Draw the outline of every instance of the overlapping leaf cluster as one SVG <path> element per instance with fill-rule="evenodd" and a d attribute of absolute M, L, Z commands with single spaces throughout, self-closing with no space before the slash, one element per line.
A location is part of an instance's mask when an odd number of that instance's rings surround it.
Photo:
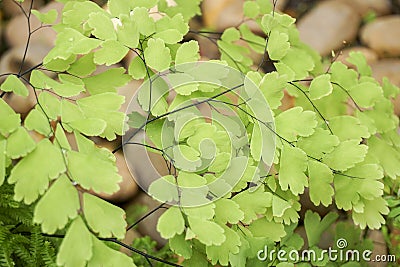
<path fill-rule="evenodd" d="M 334 204 L 340 209 L 350 212 L 354 223 L 362 228 L 380 228 L 390 210 L 384 198 L 385 182 L 397 183 L 400 172 L 400 140 L 397 131 L 398 119 L 393 113 L 391 100 L 400 90 L 384 79 L 382 86 L 374 80 L 364 58 L 359 54 L 352 54 L 349 60 L 358 70 L 351 69 L 336 61 L 325 71 L 318 55 L 301 42 L 292 17 L 275 12 L 269 1 L 257 0 L 244 2 L 244 15 L 255 22 L 266 35 L 265 39 L 254 34 L 247 24 L 225 30 L 216 43 L 221 53 L 221 62 L 240 71 L 257 86 L 273 110 L 276 128 L 272 128 L 261 112 L 247 107 L 258 99 L 247 99 L 242 105 L 221 88 L 195 83 L 176 88 L 176 97 L 170 102 L 163 85 L 153 86 L 139 94 L 139 102 L 149 114 L 147 118 L 132 113 L 129 124 L 135 128 L 144 127 L 154 146 L 171 162 L 171 175 L 162 178 L 189 187 L 199 187 L 216 180 L 225 172 L 242 173 L 240 180 L 228 194 L 213 203 L 198 207 L 171 207 L 160 217 L 157 228 L 162 237 L 169 239 L 170 249 L 185 259 L 184 266 L 206 266 L 210 264 L 226 266 L 266 266 L 256 258 L 258 251 L 267 245 L 273 248 L 283 244 L 289 249 L 301 249 L 303 240 L 293 232 L 299 219 L 300 195 L 306 193 L 316 206 Z M 90 1 L 67 1 L 60 15 L 61 21 L 53 27 L 58 32 L 55 46 L 44 59 L 42 65 L 32 70 L 29 81 L 22 74 L 9 75 L 0 87 L 2 91 L 25 96 L 33 93 L 37 98 L 37 105 L 23 120 L 0 98 L 0 183 L 14 184 L 14 200 L 35 205 L 33 221 L 40 224 L 43 233 L 52 234 L 62 230 L 66 233 L 57 255 L 57 264 L 61 266 L 136 266 L 129 257 L 106 246 L 99 238 L 123 238 L 125 233 L 124 211 L 85 191 L 112 193 L 118 190 L 121 179 L 115 166 L 115 157 L 108 150 L 97 147 L 88 137 L 97 135 L 112 141 L 128 129 L 124 113 L 119 111 L 124 99 L 116 90 L 133 79 L 150 79 L 161 72 L 182 64 L 199 60 L 199 47 L 196 41 L 181 42 L 189 31 L 188 20 L 200 12 L 199 1 L 175 0 L 176 5 L 171 6 L 164 0 L 141 1 L 109 0 L 107 10 Z M 183 104 L 201 98 L 213 109 L 219 105 L 239 114 L 234 118 L 218 113 L 228 127 L 196 118 L 195 105 L 175 112 Z M 323 219 L 309 212 L 305 222 L 309 246 L 316 246 L 321 233 L 336 220 L 336 215 L 328 215 Z M 284 111 L 279 109 L 285 90 L 296 99 L 296 106 Z M 121 61 L 129 52 L 135 55 L 127 70 L 112 66 Z M 45 24 L 52 23 L 56 17 L 53 11 L 46 14 L 33 12 Z M 185 125 L 179 133 L 163 127 L 167 120 Z M 264 74 L 261 70 L 266 60 L 272 61 L 276 71 Z M 198 75 L 206 74 L 217 81 L 222 73 L 198 69 Z M 254 62 L 249 56 L 250 51 L 264 55 L 263 62 Z M 197 172 L 203 159 L 213 159 L 212 163 L 201 172 Z M 272 156 L 268 136 L 275 136 L 277 148 Z M 270 173 L 264 173 L 262 166 L 271 159 L 274 163 Z M 30 135 L 32 130 L 44 138 L 37 143 Z M 263 182 L 254 192 L 250 192 L 254 181 Z M 164 188 L 171 200 L 179 197 Z M 216 145 L 211 148 L 203 140 L 209 139 Z M 293 266 L 293 263 L 281 263 L 277 266 Z M 236 154 L 231 162 L 232 146 Z M 166 132 L 170 140 L 162 140 Z M 318 224 L 318 231 L 309 229 Z M 104 72 L 98 66 L 107 66 Z M 150 81 L 150 85 L 163 80 Z"/>

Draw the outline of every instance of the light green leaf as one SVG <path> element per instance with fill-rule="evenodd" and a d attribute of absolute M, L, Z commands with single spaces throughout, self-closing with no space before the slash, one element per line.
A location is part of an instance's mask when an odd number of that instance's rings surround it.
<path fill-rule="evenodd" d="M 266 212 L 267 207 L 271 207 L 272 203 L 272 194 L 267 192 L 263 192 L 261 187 L 252 193 L 247 190 L 242 192 L 234 196 L 232 199 L 234 201 L 240 206 L 240 208 L 244 213 L 244 218 L 242 222 L 247 224 L 256 219 L 258 214 L 262 214 Z"/>
<path fill-rule="evenodd" d="M 281 60 L 281 62 L 290 68 L 294 73 L 294 79 L 303 79 L 308 76 L 310 71 L 312 71 L 315 66 L 314 62 L 312 58 L 308 53 L 303 50 L 299 48 L 293 47 L 291 47 L 287 52 L 287 53 Z M 279 69 L 278 72 L 280 72 Z"/>
<path fill-rule="evenodd" d="M 331 81 L 335 83 L 338 83 L 343 89 L 347 90 L 353 86 L 357 85 L 358 81 L 358 73 L 352 69 L 348 69 L 348 67 L 341 62 L 337 61 L 332 64 L 330 69 L 331 75 Z M 338 88 L 336 89 L 340 90 L 342 89 Z"/>
<path fill-rule="evenodd" d="M 0 132 L 2 135 L 6 135 L 14 131 L 19 127 L 21 123 L 20 114 L 15 113 L 13 109 L 2 99 L 0 97 L 0 118 L 1 116 L 0 125 Z"/>
<path fill-rule="evenodd" d="M 142 127 L 146 122 L 146 117 L 139 113 L 134 111 L 130 114 L 128 114 L 129 119 L 128 123 L 130 127 L 137 128 Z"/>
<path fill-rule="evenodd" d="M 313 212 L 309 210 L 308 209 L 305 215 L 305 220 L 304 222 L 308 241 L 309 247 L 311 247 L 318 244 L 321 238 L 320 238 L 323 232 L 338 219 L 339 215 L 336 213 L 331 212 L 326 215 L 321 221 L 321 219 L 318 213 Z"/>
<path fill-rule="evenodd" d="M 250 147 L 251 155 L 256 161 L 260 161 L 263 148 L 262 144 L 263 144 L 261 128 L 260 129 L 261 126 L 257 124 L 256 123 L 253 127 L 253 131 L 251 136 Z"/>
<path fill-rule="evenodd" d="M 361 75 L 370 76 L 371 76 L 372 72 L 371 68 L 368 64 L 366 59 L 363 53 L 359 51 L 358 52 L 354 51 L 352 51 L 349 53 L 349 57 L 345 60 L 348 62 L 356 66 L 358 71 Z"/>
<path fill-rule="evenodd" d="M 311 111 L 305 111 L 300 107 L 294 107 L 283 112 L 276 117 L 275 122 L 276 130 L 278 134 L 285 138 L 289 141 L 293 141 L 297 140 L 297 136 L 302 136 L 304 137 L 312 135 L 314 133 L 314 129 L 317 125 L 317 122 L 315 113 Z"/>
<path fill-rule="evenodd" d="M 307 177 L 304 173 L 307 167 L 307 156 L 305 152 L 299 148 L 284 144 L 282 149 L 280 162 L 279 179 L 279 183 L 283 191 L 289 188 L 292 193 L 296 195 L 303 193 L 306 186 L 308 186 L 308 181 Z"/>
<path fill-rule="evenodd" d="M 59 266 L 72 267 L 82 267 L 86 266 L 86 262 L 92 258 L 93 253 L 92 249 L 93 243 L 91 235 L 81 217 L 77 217 L 72 223 L 67 232 L 60 246 L 59 251 L 57 255 L 57 263 Z"/>
<path fill-rule="evenodd" d="M 157 230 L 163 238 L 168 239 L 174 237 L 175 235 L 179 235 L 182 234 L 185 229 L 185 222 L 181 212 L 179 208 L 178 208 L 174 206 L 172 207 L 171 207 L 161 215 L 158 221 L 157 226 Z"/>
<path fill-rule="evenodd" d="M 105 40 L 101 45 L 102 48 L 94 52 L 94 61 L 95 63 L 100 65 L 104 64 L 107 66 L 120 62 L 126 55 L 128 53 L 129 49 L 117 41 L 113 40 Z"/>
<path fill-rule="evenodd" d="M 273 60 L 279 60 L 283 58 L 287 53 L 290 47 L 289 38 L 288 34 L 281 32 L 277 30 L 273 30 L 269 36 L 267 49 L 269 57 Z"/>
<path fill-rule="evenodd" d="M 291 204 L 287 201 L 281 197 L 277 195 L 273 195 L 272 200 L 272 213 L 274 217 L 282 217 L 287 209 L 291 208 Z"/>
<path fill-rule="evenodd" d="M 338 171 L 344 171 L 350 168 L 355 166 L 356 163 L 362 162 L 366 154 L 367 154 L 368 148 L 366 145 L 360 145 L 358 140 L 347 140 L 349 141 L 344 141 L 334 148 L 334 150 L 328 154 L 327 154 L 322 158 L 322 162 L 329 166 L 331 168 Z"/>
<path fill-rule="evenodd" d="M 396 149 L 383 140 L 373 136 L 368 140 L 368 144 L 369 148 L 368 155 L 372 155 L 373 158 L 378 162 L 379 162 L 384 170 L 385 174 L 395 180 L 400 174 L 400 164 L 398 164 L 400 161 L 400 153 L 398 149 Z"/>
<path fill-rule="evenodd" d="M 215 213 L 215 217 L 214 219 L 215 221 L 223 224 L 228 223 L 233 224 L 237 223 L 241 220 L 244 219 L 244 213 L 240 208 L 239 204 L 236 202 L 232 200 L 224 198 L 221 198 L 215 202 L 215 210 L 214 208 Z"/>
<path fill-rule="evenodd" d="M 6 171 L 6 141 L 4 140 L 0 140 L 0 186 L 4 183 Z"/>
<path fill-rule="evenodd" d="M 91 13 L 87 22 L 88 25 L 93 29 L 92 34 L 99 39 L 104 40 L 115 40 L 117 39 L 116 32 L 114 28 L 114 26 L 109 16 L 105 15 L 107 14 L 102 12 L 97 12 L 95 13 Z"/>
<path fill-rule="evenodd" d="M 309 187 L 309 192 L 310 198 L 314 205 L 319 206 L 321 202 L 325 206 L 329 206 L 332 202 L 332 196 L 334 195 L 334 191 L 331 185 L 333 181 L 333 175 L 332 170 L 330 170 L 328 166 L 324 164 L 314 160 L 310 160 L 308 163 Z"/>
<path fill-rule="evenodd" d="M 198 218 L 196 219 L 208 220 L 212 219 L 214 217 L 215 213 L 215 205 L 212 203 L 207 203 L 209 204 L 197 207 L 187 207 L 183 209 L 184 213 L 189 217 L 193 219 Z M 186 175 L 189 176 L 190 178 L 190 175 Z"/>
<path fill-rule="evenodd" d="M 29 95 L 29 91 L 28 90 L 24 84 L 17 76 L 13 75 L 9 75 L 0 87 L 1 90 L 5 92 L 13 92 L 18 95 L 20 95 L 24 97 L 26 97 Z"/>
<path fill-rule="evenodd" d="M 94 118 L 85 118 L 87 119 L 82 119 L 73 121 L 67 124 L 70 126 L 70 127 L 88 136 L 97 136 L 103 133 L 107 125 L 105 121 L 100 119 Z"/>
<path fill-rule="evenodd" d="M 330 81 L 330 75 L 328 74 L 321 74 L 323 75 L 318 76 L 312 80 L 309 91 L 310 93 L 310 99 L 314 100 L 322 98 L 332 93 L 333 87 Z"/>
<path fill-rule="evenodd" d="M 362 138 L 369 138 L 370 134 L 367 127 L 362 124 L 357 118 L 352 116 L 345 115 L 343 116 L 338 116 L 334 117 L 329 120 L 329 125 L 333 132 L 339 139 L 341 141 L 356 139 L 356 140 L 361 141 Z"/>
<path fill-rule="evenodd" d="M 149 36 L 155 32 L 155 23 L 153 19 L 149 15 L 148 9 L 143 7 L 137 7 L 133 9 L 133 11 L 132 20 L 139 24 L 141 26 L 139 27 L 138 28 L 140 33 L 144 35 L 145 36 Z"/>
<path fill-rule="evenodd" d="M 243 11 L 245 16 L 253 19 L 257 17 L 260 13 L 260 7 L 257 2 L 251 1 L 245 1 L 243 5 Z"/>
<path fill-rule="evenodd" d="M 107 238 L 115 237 L 119 239 L 124 238 L 126 232 L 125 229 L 127 225 L 126 221 L 124 219 L 125 215 L 125 211 L 118 207 L 96 196 L 86 193 L 83 194 L 84 215 L 88 225 L 94 232 L 98 233 L 100 237 Z M 101 220 L 98 218 L 102 218 Z"/>
<path fill-rule="evenodd" d="M 49 93 L 45 92 L 42 92 L 39 94 L 38 101 L 43 109 L 45 114 L 52 120 L 56 120 L 59 115 L 60 117 L 61 111 L 61 104 L 59 99 Z"/>
<path fill-rule="evenodd" d="M 220 245 L 214 245 L 206 247 L 206 251 L 207 257 L 211 260 L 211 264 L 216 265 L 218 261 L 222 266 L 227 266 L 229 262 L 229 254 L 235 254 L 239 253 L 240 249 L 241 242 L 240 237 L 238 233 L 227 226 L 223 225 L 224 233 L 226 238 L 224 242 Z"/>
<path fill-rule="evenodd" d="M 14 189 L 15 193 L 14 198 L 16 201 L 20 201 L 24 200 L 25 204 L 30 204 L 37 199 L 39 195 L 43 194 L 49 185 L 49 181 L 59 176 L 63 172 L 67 170 L 60 149 L 56 147 L 47 139 L 44 139 L 39 142 L 34 150 L 29 154 L 18 162 L 12 170 L 8 182 L 15 185 Z M 32 170 L 36 170 L 33 173 Z"/>
<path fill-rule="evenodd" d="M 25 128 L 21 126 L 21 127 L 17 128 L 17 130 L 10 135 L 7 140 L 7 145 L 6 152 L 7 156 L 11 158 L 11 159 L 15 159 L 26 156 L 29 153 L 35 148 L 36 144 L 34 140 L 32 138 L 28 133 Z"/>
<path fill-rule="evenodd" d="M 298 138 L 297 147 L 298 147 L 305 151 L 308 155 L 319 159 L 325 154 L 332 152 L 335 146 L 337 146 L 340 142 L 338 137 L 334 135 L 330 134 L 329 130 L 324 130 L 320 128 L 316 128 L 314 133 L 311 136 Z"/>
<path fill-rule="evenodd" d="M 58 14 L 57 10 L 53 9 L 52 9 L 45 13 L 41 12 L 37 10 L 32 9 L 31 11 L 33 15 L 35 15 L 39 20 L 41 22 L 45 24 L 50 24 L 54 23 L 57 18 Z"/>
<path fill-rule="evenodd" d="M 208 169 L 211 172 L 218 173 L 222 172 L 226 170 L 230 164 L 231 158 L 231 154 L 229 153 L 223 152 L 217 154 Z"/>
<path fill-rule="evenodd" d="M 203 220 L 196 218 L 192 219 L 191 217 L 188 217 L 190 228 L 195 234 L 197 239 L 202 243 L 208 246 L 215 245 L 221 245 L 226 239 L 225 235 L 224 234 L 224 230 L 221 226 L 214 222 L 213 221 Z"/>
<path fill-rule="evenodd" d="M 185 240 L 185 235 L 183 234 L 179 234 L 181 235 L 176 235 L 173 237 L 169 239 L 169 246 L 173 252 L 181 256 L 186 259 L 190 259 L 193 254 L 192 246 L 191 245 L 191 241 L 189 241 Z"/>
<path fill-rule="evenodd" d="M 157 38 L 162 40 L 167 44 L 175 44 L 183 39 L 183 35 L 179 30 L 175 29 L 168 29 L 157 33 L 152 36 L 155 38 Z"/>
<path fill-rule="evenodd" d="M 133 78 L 137 80 L 142 79 L 146 76 L 146 67 L 144 64 L 142 59 L 138 56 L 137 56 L 133 58 L 129 65 L 128 72 Z"/>
<path fill-rule="evenodd" d="M 98 157 L 99 156 L 95 153 L 86 154 L 84 153 L 74 151 L 68 151 L 67 156 L 68 168 L 70 172 L 72 178 L 84 188 L 89 190 L 90 189 L 98 193 L 104 192 L 105 193 L 110 194 L 114 193 L 120 189 L 118 183 L 122 181 L 122 177 L 118 173 L 115 163 L 110 162 Z"/>
<path fill-rule="evenodd" d="M 96 65 L 94 62 L 94 53 L 92 52 L 81 57 L 72 64 L 70 66 L 68 70 L 67 70 L 70 74 L 81 77 L 85 77 L 93 73 L 96 69 Z"/>
<path fill-rule="evenodd" d="M 279 242 L 286 234 L 283 224 L 270 221 L 267 218 L 263 217 L 256 220 L 249 225 L 249 229 L 255 238 L 256 237 L 260 237 L 268 239 L 275 242 Z"/>
<path fill-rule="evenodd" d="M 52 132 L 51 129 L 50 124 L 47 118 L 44 113 L 40 111 L 36 108 L 31 110 L 25 119 L 24 123 L 27 130 L 34 130 L 39 133 L 45 136 L 50 136 Z"/>
<path fill-rule="evenodd" d="M 197 61 L 200 57 L 199 52 L 199 46 L 197 42 L 198 41 L 191 40 L 191 41 L 183 43 L 178 49 L 176 53 L 175 62 L 176 65 L 183 64 L 181 63 L 193 62 Z"/>
<path fill-rule="evenodd" d="M 119 42 L 124 45 L 134 49 L 134 48 L 138 47 L 140 34 L 139 33 L 139 28 L 137 24 L 133 19 L 132 16 L 123 15 L 120 17 L 121 23 L 122 24 L 118 26 L 117 34 Z"/>
<path fill-rule="evenodd" d="M 122 252 L 113 249 L 108 246 L 94 236 L 92 234 L 93 250 L 93 255 L 88 262 L 87 267 L 94 267 L 113 266 L 136 267 L 136 266 L 131 258 Z"/>
<path fill-rule="evenodd" d="M 381 215 L 388 215 L 389 211 L 386 200 L 381 197 L 379 197 L 372 200 L 367 200 L 363 199 L 364 208 L 362 212 L 358 212 L 354 211 L 352 214 L 352 217 L 355 224 L 360 226 L 363 230 L 367 227 L 371 229 L 380 229 L 383 224 L 385 224 L 385 218 Z"/>
<path fill-rule="evenodd" d="M 109 92 L 116 92 L 116 89 L 125 85 L 131 80 L 129 75 L 125 74 L 125 69 L 121 67 L 119 68 L 112 68 L 98 74 L 83 79 L 84 84 L 88 91 L 92 95 L 99 94 Z"/>
<path fill-rule="evenodd" d="M 270 72 L 265 75 L 262 80 L 259 86 L 269 105 L 271 109 L 275 109 L 279 107 L 281 105 L 281 101 L 284 95 L 284 89 L 286 86 L 286 80 L 287 76 L 281 76 L 276 72 Z"/>
<path fill-rule="evenodd" d="M 54 234 L 59 229 L 63 229 L 68 222 L 69 219 L 74 219 L 78 214 L 78 209 L 80 208 L 79 197 L 77 189 L 73 186 L 71 181 L 63 173 L 56 181 L 39 201 L 35 207 L 33 222 L 41 224 L 42 232 L 49 234 Z"/>
<path fill-rule="evenodd" d="M 171 62 L 171 58 L 170 49 L 166 47 L 165 46 L 164 41 L 160 39 L 151 39 L 148 41 L 148 45 L 144 52 L 144 57 L 145 55 L 146 62 L 149 66 L 157 71 L 162 71 L 168 69 Z"/>
<path fill-rule="evenodd" d="M 369 108 L 375 105 L 375 104 L 379 99 L 383 97 L 383 92 L 381 87 L 377 84 L 370 82 L 366 81 L 368 82 L 363 82 L 350 88 L 349 92 L 352 97 L 354 100 L 360 107 Z"/>

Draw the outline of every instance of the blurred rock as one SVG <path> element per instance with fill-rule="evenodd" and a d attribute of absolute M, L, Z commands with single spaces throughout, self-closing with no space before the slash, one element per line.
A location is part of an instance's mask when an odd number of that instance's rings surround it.
<path fill-rule="evenodd" d="M 342 46 L 344 41 L 351 42 L 356 38 L 361 19 L 359 15 L 355 14 L 353 9 L 348 5 L 336 0 L 331 0 L 327 1 L 324 1 L 319 4 L 303 17 L 299 20 L 298 25 L 301 40 L 315 49 L 323 56 L 330 54 L 332 50 L 337 50 Z"/>
<path fill-rule="evenodd" d="M 352 52 L 361 52 L 365 57 L 368 64 L 370 65 L 378 60 L 378 56 L 375 51 L 366 47 L 358 46 L 354 46 L 356 47 L 352 47 L 344 49 L 340 55 L 338 56 L 337 61 L 339 61 L 351 68 L 355 68 L 355 66 L 347 61 L 346 59 L 349 57 L 349 53 Z"/>
<path fill-rule="evenodd" d="M 157 223 L 160 216 L 164 213 L 165 209 L 159 209 L 153 213 L 145 219 L 138 224 L 138 230 L 140 234 L 149 236 L 157 242 L 159 246 L 164 246 L 168 241 L 160 236 L 156 229 Z M 155 200 L 149 196 L 145 193 L 141 193 L 135 200 L 135 204 L 144 205 L 148 207 L 147 213 L 151 211 L 161 204 L 161 203 Z"/>
<path fill-rule="evenodd" d="M 16 46 L 25 45 L 28 37 L 28 27 L 27 20 L 25 16 L 22 14 L 11 19 L 6 28 L 5 33 L 5 38 L 7 42 L 10 46 Z M 31 39 L 32 43 L 42 44 L 46 46 L 53 46 L 56 36 L 56 32 L 50 27 L 45 27 L 32 34 Z M 60 13 L 64 5 L 58 2 L 51 2 L 38 10 L 41 12 L 47 12 L 52 9 L 56 9 Z M 42 25 L 36 17 L 32 15 L 31 18 L 31 31 L 33 31 Z"/>
<path fill-rule="evenodd" d="M 385 59 L 371 64 L 372 72 L 372 76 L 380 82 L 382 81 L 383 77 L 387 77 L 393 84 L 400 87 L 400 60 L 398 59 Z M 393 100 L 394 104 L 395 114 L 399 115 L 400 117 L 400 96 L 397 97 L 397 98 Z"/>
<path fill-rule="evenodd" d="M 388 255 L 388 251 L 383 233 L 381 231 L 377 230 L 369 230 L 368 233 L 367 237 L 371 239 L 373 242 L 374 247 L 372 251 L 372 253 L 370 257 L 371 259 L 375 259 L 378 255 L 381 256 L 385 255 L 384 256 Z M 368 266 L 375 267 L 382 267 L 387 266 L 387 263 L 383 262 L 377 262 L 371 261 Z"/>
<path fill-rule="evenodd" d="M 18 15 L 21 14 L 21 7 L 25 12 L 28 12 L 32 1 L 27 0 L 21 3 L 20 6 L 17 3 L 17 1 L 11 0 L 5 0 L 0 2 L 0 7 L 6 17 L 13 17 Z M 33 3 L 33 9 L 37 9 L 41 7 L 43 5 L 43 1 L 41 0 L 34 0 Z"/>
<path fill-rule="evenodd" d="M 392 15 L 378 18 L 374 21 L 365 25 L 361 31 L 361 38 L 362 42 L 374 50 L 382 57 L 400 56 L 400 15 Z"/>
<path fill-rule="evenodd" d="M 243 0 L 203 0 L 202 5 L 203 20 L 205 27 L 214 29 L 222 32 L 226 28 L 239 26 L 243 21 L 244 17 L 243 12 Z M 248 24 L 251 29 L 256 32 L 261 32 L 257 24 L 253 21 L 247 21 Z M 286 4 L 287 0 L 278 0 L 276 8 L 277 10 L 281 10 Z"/>
<path fill-rule="evenodd" d="M 353 10 L 359 14 L 359 15 L 364 16 L 368 14 L 369 12 L 373 12 L 378 16 L 389 14 L 391 11 L 391 4 L 389 0 L 350 0 L 352 1 L 346 0 L 342 0 L 340 1 L 346 4 L 347 4 L 353 8 L 355 9 Z"/>

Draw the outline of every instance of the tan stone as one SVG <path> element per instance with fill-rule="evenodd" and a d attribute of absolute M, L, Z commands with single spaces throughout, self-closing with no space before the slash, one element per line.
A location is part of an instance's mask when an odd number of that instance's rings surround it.
<path fill-rule="evenodd" d="M 323 56 L 330 54 L 332 50 L 336 50 L 342 47 L 344 41 L 351 42 L 356 38 L 357 33 L 361 19 L 357 14 L 355 14 L 353 9 L 348 5 L 336 0 L 331 0 L 327 1 L 324 1 L 319 4 L 297 22 L 301 40 L 315 49 Z"/>
<path fill-rule="evenodd" d="M 341 0 L 341 2 L 345 3 L 355 9 L 353 10 L 359 14 L 359 15 L 364 16 L 368 14 L 369 12 L 373 12 L 378 16 L 389 14 L 391 11 L 391 4 L 389 0 Z"/>
<path fill-rule="evenodd" d="M 393 15 L 379 18 L 372 22 L 364 26 L 361 31 L 361 38 L 362 42 L 377 52 L 381 57 L 394 56 L 400 56 L 400 15 Z"/>

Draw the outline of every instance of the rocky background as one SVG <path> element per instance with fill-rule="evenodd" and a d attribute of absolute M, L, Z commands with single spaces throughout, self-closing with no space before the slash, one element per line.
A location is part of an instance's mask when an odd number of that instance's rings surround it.
<path fill-rule="evenodd" d="M 361 51 L 366 57 L 372 68 L 373 76 L 380 81 L 387 76 L 395 85 L 400 86 L 400 0 L 277 0 L 276 9 L 296 17 L 301 39 L 319 52 L 326 59 L 327 65 L 337 54 L 337 59 L 351 67 L 345 60 L 350 51 Z M 28 32 L 27 21 L 19 7 L 11 0 L 2 0 L 0 4 L 0 73 L 18 72 L 27 40 Z M 244 0 L 204 0 L 202 5 L 203 15 L 192 20 L 191 27 L 196 30 L 205 29 L 220 32 L 229 27 L 236 26 L 243 21 L 242 5 Z M 136 170 L 132 175 L 128 170 L 122 152 L 116 154 L 118 168 L 124 180 L 121 184 L 121 191 L 114 195 L 103 197 L 127 209 L 128 216 L 134 218 L 145 211 L 144 206 L 148 211 L 160 205 L 139 190 L 134 181 L 133 176 L 146 176 L 146 166 L 141 170 Z M 55 33 L 51 28 L 47 27 L 39 30 L 31 37 L 25 69 L 37 65 L 51 48 L 55 39 Z M 164 211 L 160 209 L 141 223 L 137 229 L 129 232 L 127 238 L 131 240 L 136 236 L 145 235 L 150 235 L 161 244 L 165 243 L 155 231 L 157 218 Z M 7 94 L 4 99 L 18 112 L 26 115 L 36 102 L 33 95 L 26 99 L 12 94 Z M 194 35 L 187 38 L 195 39 L 200 43 L 202 57 L 211 59 L 219 57 L 218 50 L 214 44 L 207 39 Z M 33 8 L 46 12 L 51 9 L 61 10 L 62 5 L 54 1 L 34 0 Z M 387 252 L 384 238 L 381 232 L 370 232 L 381 255 Z M 119 89 L 121 94 L 125 95 L 128 99 L 140 85 L 140 81 L 132 83 Z M 96 143 L 111 150 L 118 146 L 119 140 L 112 142 L 96 139 Z M 31 29 L 36 29 L 41 25 L 33 16 L 31 22 Z M 400 99 L 396 99 L 396 114 L 400 115 Z M 30 6 L 30 0 L 25 0 L 23 6 L 26 12 Z M 256 25 L 250 24 L 253 31 L 263 35 Z M 256 59 L 261 60 L 260 55 L 250 55 Z M 127 66 L 129 58 L 120 64 Z M 95 1 L 101 5 L 105 5 L 105 1 Z M 41 139 L 39 135 L 32 133 L 36 139 Z M 284 105 L 291 105 L 289 98 Z M 106 69 L 98 69 L 99 73 Z M 306 208 L 307 201 L 303 200 Z"/>

